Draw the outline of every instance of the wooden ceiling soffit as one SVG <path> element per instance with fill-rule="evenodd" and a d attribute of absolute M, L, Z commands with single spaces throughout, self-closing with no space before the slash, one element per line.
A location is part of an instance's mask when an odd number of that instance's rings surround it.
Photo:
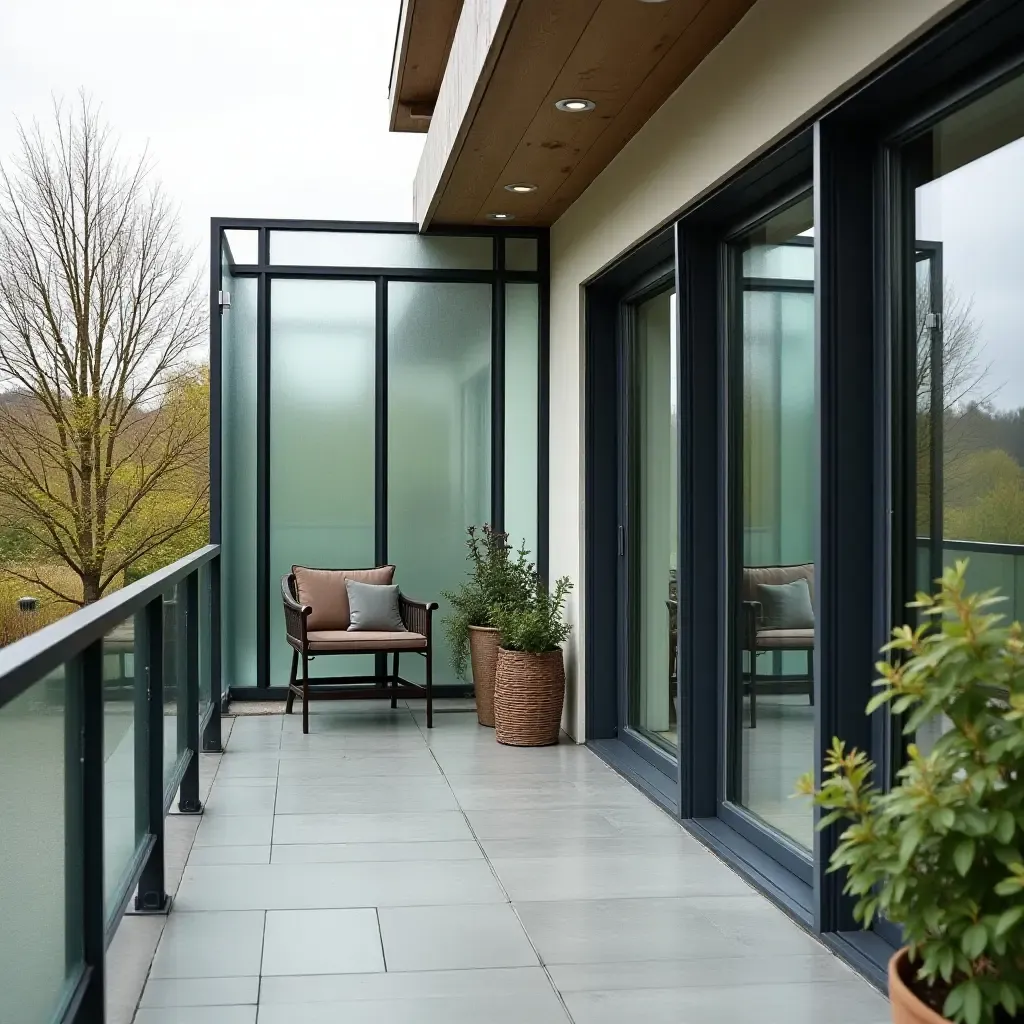
<path fill-rule="evenodd" d="M 662 4 L 641 3 L 636 0 L 521 0 L 471 122 L 464 128 L 462 145 L 450 153 L 446 174 L 428 205 L 417 194 L 417 212 L 423 224 L 486 224 L 488 212 L 513 212 L 518 225 L 547 226 L 559 217 L 747 11 L 755 0 L 671 0 Z M 579 96 L 596 101 L 595 111 L 565 114 L 554 107 L 556 100 Z M 538 185 L 532 194 L 511 194 L 503 187 L 512 182 Z"/>
<path fill-rule="evenodd" d="M 427 133 L 446 68 L 463 0 L 403 0 L 399 17 L 390 87 L 390 131 Z"/>

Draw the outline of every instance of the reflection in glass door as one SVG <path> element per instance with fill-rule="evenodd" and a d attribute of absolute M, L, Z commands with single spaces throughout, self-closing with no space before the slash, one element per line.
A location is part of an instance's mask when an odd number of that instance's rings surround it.
<path fill-rule="evenodd" d="M 944 568 L 966 558 L 968 591 L 998 589 L 1007 600 L 997 611 L 1013 621 L 1024 613 L 1024 447 L 1024 365 L 1019 334 L 1024 312 L 1019 251 L 1024 219 L 1019 183 L 1024 175 L 1024 77 L 1018 77 L 953 114 L 908 145 L 905 160 L 913 189 L 913 251 L 908 250 L 907 319 L 896 358 L 905 373 L 901 488 L 906 505 L 900 517 L 906 536 L 902 583 L 896 587 L 898 603 L 911 599 L 915 590 L 932 591 Z M 939 718 L 919 728 L 915 742 L 927 752 L 949 724 Z M 898 605 L 894 612 L 902 623 L 914 612 Z"/>
<path fill-rule="evenodd" d="M 770 218 L 738 241 L 732 252 L 735 278 L 730 345 L 731 437 L 729 471 L 730 519 L 730 671 L 728 679 L 726 799 L 808 851 L 813 845 L 813 810 L 790 799 L 796 779 L 814 763 L 813 665 L 815 641 L 815 543 L 817 512 L 813 207 L 809 195 Z"/>
<path fill-rule="evenodd" d="M 626 725 L 645 739 L 674 753 L 678 745 L 678 692 L 676 662 L 677 591 L 676 587 L 678 498 L 676 377 L 677 371 L 677 340 L 674 291 L 663 292 L 634 307 L 627 410 L 631 438 L 626 476 L 628 482 L 630 534 L 627 559 L 628 649 L 626 692 Z"/>

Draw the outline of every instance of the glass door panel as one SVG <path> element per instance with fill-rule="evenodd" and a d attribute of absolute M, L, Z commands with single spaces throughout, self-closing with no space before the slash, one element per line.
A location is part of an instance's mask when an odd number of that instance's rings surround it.
<path fill-rule="evenodd" d="M 944 568 L 968 559 L 967 584 L 969 592 L 998 588 L 1007 600 L 998 610 L 1011 621 L 1024 615 L 1024 373 L 1019 326 L 1024 320 L 1024 295 L 1020 287 L 1019 241 L 1024 228 L 1024 211 L 1019 184 L 1024 174 L 1024 76 L 1011 81 L 945 119 L 908 146 L 907 162 L 914 192 L 913 276 L 907 275 L 907 286 L 914 288 L 901 356 L 908 377 L 903 399 L 914 412 L 903 421 L 912 435 L 904 444 L 907 479 L 902 491 L 915 506 L 901 520 L 913 529 L 913 576 L 898 589 L 902 600 L 910 600 L 917 589 L 932 591 Z M 918 729 L 916 742 L 927 752 L 949 724 L 939 717 Z M 911 620 L 912 610 L 897 607 L 901 622 Z"/>
<path fill-rule="evenodd" d="M 375 553 L 375 283 L 368 281 L 278 279 L 272 282 L 270 328 L 270 601 L 271 685 L 287 685 L 292 649 L 286 644 L 280 587 L 281 577 L 291 571 L 292 564 L 331 568 L 372 567 Z M 373 655 L 315 659 L 309 666 L 311 676 L 373 675 Z"/>
<path fill-rule="evenodd" d="M 730 518 L 731 658 L 727 697 L 728 720 L 726 798 L 808 851 L 813 845 L 813 809 L 790 799 L 796 779 L 814 764 L 813 658 L 815 641 L 814 600 L 817 500 L 814 301 L 814 244 L 811 200 L 809 196 L 775 215 L 741 241 L 734 254 L 737 276 L 732 349 L 732 460 L 729 467 Z"/>
<path fill-rule="evenodd" d="M 627 402 L 634 441 L 630 446 L 629 489 L 631 536 L 627 573 L 629 610 L 625 618 L 631 624 L 627 678 L 627 725 L 648 740 L 676 754 L 678 746 L 678 693 L 676 668 L 678 484 L 676 381 L 677 371 L 677 340 L 674 291 L 661 293 L 636 307 L 631 358 L 632 382 Z"/>

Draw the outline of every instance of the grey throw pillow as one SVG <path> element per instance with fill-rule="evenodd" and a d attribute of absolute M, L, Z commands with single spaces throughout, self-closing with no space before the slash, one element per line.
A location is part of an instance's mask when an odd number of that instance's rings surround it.
<path fill-rule="evenodd" d="M 350 613 L 349 631 L 406 632 L 406 628 L 401 619 L 399 609 L 399 587 L 395 585 L 367 584 L 347 579 L 346 584 Z"/>
<path fill-rule="evenodd" d="M 813 608 L 807 579 L 799 579 L 787 584 L 757 584 L 757 598 L 762 607 L 761 629 L 813 629 L 815 624 Z"/>

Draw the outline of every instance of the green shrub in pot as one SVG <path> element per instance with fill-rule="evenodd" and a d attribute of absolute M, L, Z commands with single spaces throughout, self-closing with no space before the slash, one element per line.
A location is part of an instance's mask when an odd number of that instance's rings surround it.
<path fill-rule="evenodd" d="M 571 634 L 571 626 L 563 620 L 563 614 L 566 597 L 573 587 L 569 577 L 562 577 L 556 581 L 554 589 L 550 590 L 538 580 L 534 579 L 528 601 L 515 603 L 499 602 L 491 608 L 491 619 L 499 631 L 502 649 L 538 654 L 559 650 Z"/>
<path fill-rule="evenodd" d="M 993 609 L 1000 600 L 995 591 L 965 595 L 966 561 L 945 572 L 936 595 L 919 594 L 914 604 L 924 624 L 897 628 L 878 668 L 880 692 L 868 704 L 869 713 L 885 704 L 902 719 L 907 736 L 942 715 L 946 729 L 927 754 L 910 742 L 907 761 L 887 792 L 874 777 L 875 767 L 863 753 L 833 739 L 818 792 L 808 774 L 798 786 L 826 811 L 818 827 L 846 822 L 829 870 L 846 872 L 845 891 L 856 897 L 855 916 L 866 927 L 881 916 L 903 929 L 909 957 L 905 981 L 914 998 L 951 1021 L 975 1024 L 1024 1019 L 1024 637 L 1020 623 L 1007 624 Z"/>
<path fill-rule="evenodd" d="M 536 586 L 536 570 L 524 545 L 515 553 L 508 542 L 508 535 L 485 524 L 478 530 L 474 525 L 467 528 L 467 560 L 471 563 L 467 577 L 456 591 L 443 591 L 442 596 L 451 604 L 451 610 L 441 621 L 450 649 L 453 668 L 459 678 L 465 678 L 469 656 L 470 626 L 495 627 L 493 608 L 501 606 L 513 609 L 528 603 Z"/>

